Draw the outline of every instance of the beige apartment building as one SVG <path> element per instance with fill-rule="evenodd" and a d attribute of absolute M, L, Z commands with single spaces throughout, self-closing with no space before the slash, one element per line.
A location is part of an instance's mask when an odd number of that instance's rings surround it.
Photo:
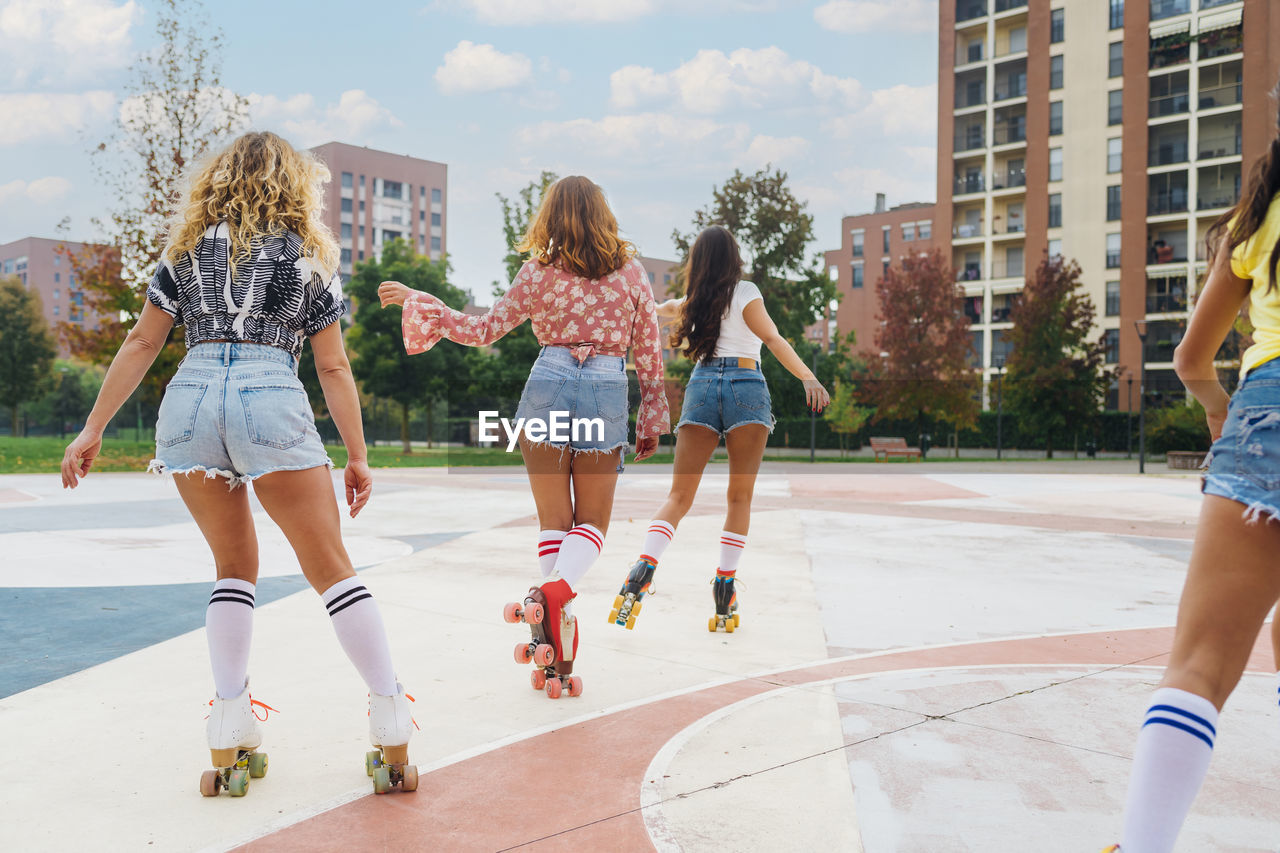
<path fill-rule="evenodd" d="M 1123 377 L 1137 375 L 1140 350 L 1136 322 L 1145 322 L 1148 388 L 1179 389 L 1171 359 L 1206 267 L 1204 237 L 1209 226 L 1237 200 L 1250 163 L 1263 152 L 1274 134 L 1276 105 L 1268 96 L 1280 71 L 1280 4 L 1261 0 L 942 0 L 940 7 L 937 236 L 951 253 L 973 322 L 976 357 L 988 379 L 1004 364 L 1009 302 L 1047 252 L 1078 261 L 1108 347 L 1107 362 L 1120 365 Z M 1128 400 L 1116 388 L 1108 404 L 1124 408 Z"/>
<path fill-rule="evenodd" d="M 0 244 L 0 276 L 18 278 L 27 289 L 39 293 L 45 318 L 56 337 L 59 324 L 66 322 L 94 325 L 94 320 L 86 315 L 83 293 L 77 289 L 74 272 L 64 251 L 74 254 L 85 250 L 85 243 L 33 237 L 28 237 L 6 244 Z M 59 339 L 59 355 L 66 358 L 68 351 Z"/>
<path fill-rule="evenodd" d="M 325 201 L 325 220 L 339 241 L 341 249 L 341 271 L 345 278 L 351 275 L 355 262 L 380 258 L 383 245 L 395 239 L 406 239 L 417 253 L 435 260 L 443 258 L 447 250 L 447 166 L 442 163 L 332 141 L 311 150 L 328 166 L 332 174 Z"/>

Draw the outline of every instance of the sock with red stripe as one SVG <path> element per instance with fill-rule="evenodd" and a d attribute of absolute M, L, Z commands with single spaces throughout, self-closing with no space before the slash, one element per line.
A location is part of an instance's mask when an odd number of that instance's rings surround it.
<path fill-rule="evenodd" d="M 371 692 L 385 696 L 397 695 L 398 687 L 385 630 L 378 606 L 359 577 L 354 575 L 332 585 L 321 594 L 340 644 Z"/>
<path fill-rule="evenodd" d="M 660 519 L 655 519 L 650 524 L 643 542 L 641 557 L 656 566 L 663 553 L 672 540 L 675 532 L 675 527 L 669 523 Z"/>
<path fill-rule="evenodd" d="M 603 546 L 603 533 L 592 524 L 578 524 L 567 533 L 560 545 L 560 549 L 555 565 L 555 572 L 574 589 L 597 559 Z"/>
<path fill-rule="evenodd" d="M 720 561 L 717 575 L 723 577 L 734 577 L 747 541 L 746 537 L 729 531 L 722 531 L 720 542 Z"/>
<path fill-rule="evenodd" d="M 548 577 L 555 568 L 562 540 L 566 537 L 566 531 L 552 530 L 542 530 L 539 535 L 538 548 L 538 559 L 541 573 L 544 578 Z"/>

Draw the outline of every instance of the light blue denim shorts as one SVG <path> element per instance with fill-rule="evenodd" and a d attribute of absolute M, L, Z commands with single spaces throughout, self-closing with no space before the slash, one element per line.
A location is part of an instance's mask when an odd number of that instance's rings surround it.
<path fill-rule="evenodd" d="M 1280 522 L 1280 358 L 1263 364 L 1251 370 L 1232 397 L 1221 437 L 1212 445 L 1207 471 L 1202 480 L 1202 493 L 1226 498 L 1244 504 L 1246 519 L 1255 520 L 1264 517 Z"/>
<path fill-rule="evenodd" d="M 738 358 L 710 358 L 695 365 L 685 390 L 681 415 L 676 431 L 687 424 L 703 426 L 725 435 L 737 427 L 749 424 L 765 425 L 772 433 L 775 422 L 771 409 L 771 399 L 767 383 L 759 367 L 752 368 L 740 367 Z"/>
<path fill-rule="evenodd" d="M 564 427 L 540 441 L 531 436 L 530 441 L 576 452 L 612 452 L 629 446 L 629 412 L 628 383 L 623 356 L 593 355 L 580 362 L 567 347 L 542 347 L 523 390 L 515 418 L 524 420 L 539 419 L 550 427 L 554 420 Z"/>
<path fill-rule="evenodd" d="M 316 429 L 306 391 L 297 376 L 297 360 L 285 350 L 270 345 L 243 343 L 209 343 L 192 346 L 165 390 L 156 425 L 156 456 L 148 469 L 163 474 L 204 473 L 207 478 L 226 477 L 230 489 L 269 473 L 332 465 Z"/>

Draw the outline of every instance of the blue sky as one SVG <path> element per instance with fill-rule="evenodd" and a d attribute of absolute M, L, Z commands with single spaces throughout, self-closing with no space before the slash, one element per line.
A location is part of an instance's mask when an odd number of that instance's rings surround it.
<path fill-rule="evenodd" d="M 494 192 L 513 193 L 544 169 L 589 175 L 606 189 L 624 232 L 648 255 L 672 257 L 671 230 L 688 228 L 693 211 L 709 202 L 712 188 L 739 167 L 749 171 L 770 162 L 786 170 L 816 219 L 814 251 L 838 246 L 840 216 L 870 210 L 876 191 L 888 192 L 891 203 L 932 199 L 935 191 L 936 0 L 420 0 L 416 2 L 308 3 L 222 0 L 206 6 L 207 17 L 226 33 L 223 83 L 252 99 L 252 121 L 305 147 L 334 139 L 445 162 L 449 165 L 449 246 L 455 281 L 487 300 L 490 283 L 502 276 L 501 213 Z M 147 0 L 0 0 L 0 243 L 26 235 L 53 236 L 57 221 L 70 216 L 73 237 L 92 237 L 90 217 L 104 212 L 109 201 L 94 185 L 85 149 L 102 135 L 116 111 L 131 57 L 152 44 L 154 19 Z"/>

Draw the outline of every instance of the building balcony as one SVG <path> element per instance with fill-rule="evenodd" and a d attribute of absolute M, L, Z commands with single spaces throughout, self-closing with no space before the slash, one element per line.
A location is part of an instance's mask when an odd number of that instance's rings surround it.
<path fill-rule="evenodd" d="M 1182 295 L 1148 293 L 1146 300 L 1146 314 L 1186 313 L 1188 306 L 1187 298 Z"/>
<path fill-rule="evenodd" d="M 991 276 L 991 280 L 1008 279 L 1015 278 L 1020 279 L 1025 277 L 1025 263 L 1020 261 L 1018 262 L 998 261 L 992 263 Z"/>
<path fill-rule="evenodd" d="M 967 133 L 957 134 L 954 140 L 954 153 L 960 153 L 982 149 L 986 147 L 984 135 L 979 128 L 979 132 L 975 133 L 965 132 Z"/>
<path fill-rule="evenodd" d="M 992 181 L 992 190 L 1009 190 L 1025 188 L 1026 184 L 1026 174 L 1025 169 L 1018 169 L 994 173 Z"/>
<path fill-rule="evenodd" d="M 1240 105 L 1243 103 L 1243 82 L 1223 86 L 1201 89 L 1198 95 L 1198 108 L 1202 111 Z"/>
<path fill-rule="evenodd" d="M 994 146 L 1026 144 L 1026 129 L 1025 122 L 1006 125 L 997 125 L 994 130 L 993 141 Z"/>
<path fill-rule="evenodd" d="M 959 241 L 980 239 L 984 236 L 985 230 L 981 223 L 965 223 L 953 225 L 953 239 Z"/>
<path fill-rule="evenodd" d="M 1191 10 L 1190 0 L 1150 0 L 1150 20 L 1154 21 L 1185 14 L 1189 14 Z"/>
<path fill-rule="evenodd" d="M 1157 119 L 1189 113 L 1191 100 L 1188 92 L 1184 91 L 1163 96 L 1150 98 L 1149 107 L 1149 118 Z"/>
<path fill-rule="evenodd" d="M 1242 134 L 1238 132 L 1215 136 L 1202 136 L 1198 142 L 1198 159 L 1203 160 L 1227 157 L 1237 157 L 1242 155 Z"/>
<path fill-rule="evenodd" d="M 988 6 L 986 0 L 957 0 L 956 9 L 956 19 L 957 23 L 962 23 L 984 17 L 988 14 Z"/>
<path fill-rule="evenodd" d="M 958 196 L 976 194 L 985 192 L 985 176 L 981 174 L 956 177 L 954 183 L 953 194 Z"/>
<path fill-rule="evenodd" d="M 1028 7 L 1028 0 L 995 0 L 994 5 L 994 13 L 998 14 Z"/>

